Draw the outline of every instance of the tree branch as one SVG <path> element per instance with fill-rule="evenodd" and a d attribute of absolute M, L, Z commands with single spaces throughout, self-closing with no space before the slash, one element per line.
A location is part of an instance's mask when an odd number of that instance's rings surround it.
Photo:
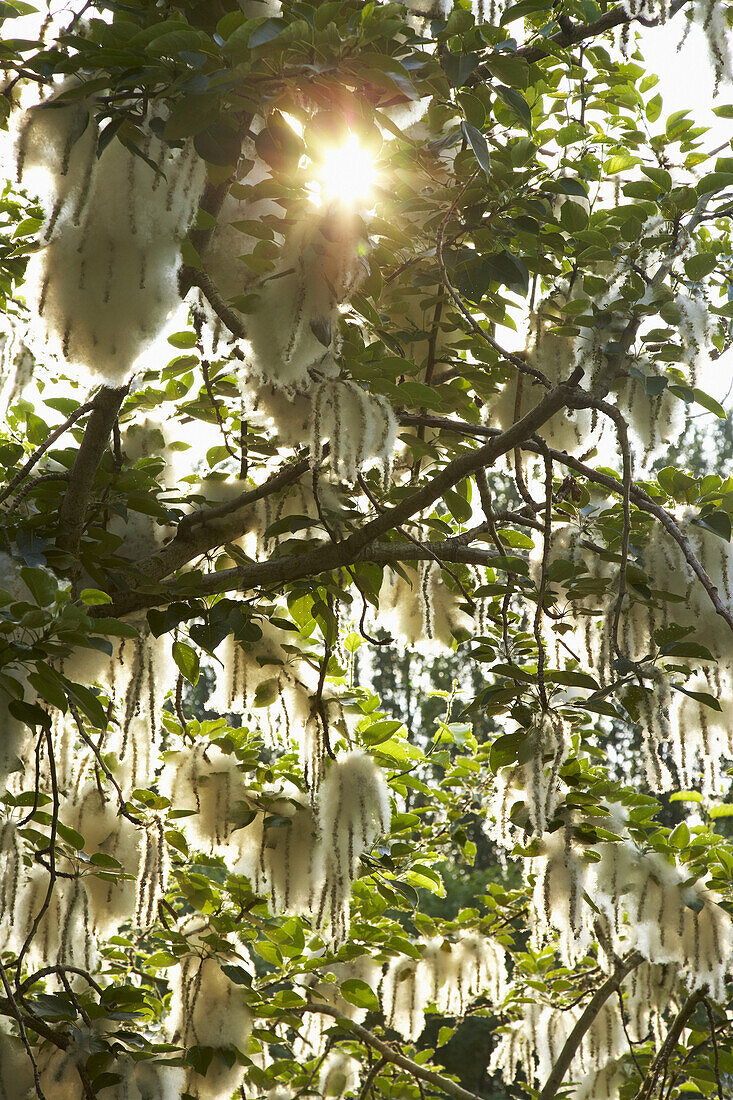
<path fill-rule="evenodd" d="M 554 54 L 560 49 L 574 46 L 617 27 L 637 21 L 646 26 L 654 25 L 656 21 L 645 20 L 630 14 L 620 5 L 591 23 L 565 26 L 560 33 L 547 39 L 546 44 L 519 47 L 514 54 L 532 63 Z M 486 67 L 480 65 L 472 75 L 469 85 L 492 79 L 492 75 Z M 673 0 L 668 17 L 674 17 L 690 0 Z"/>
<path fill-rule="evenodd" d="M 661 1047 L 650 1068 L 648 1075 L 633 1100 L 651 1100 L 659 1074 L 666 1069 L 669 1059 L 680 1036 L 690 1017 L 699 1003 L 705 1000 L 705 990 L 697 989 L 687 1000 L 674 1020 Z M 538 1100 L 545 1100 L 541 1096 Z"/>
<path fill-rule="evenodd" d="M 492 466 L 500 456 L 527 439 L 570 400 L 576 383 L 584 373 L 577 367 L 569 380 L 553 388 L 520 420 L 482 446 L 459 456 L 434 475 L 426 484 L 391 508 L 387 509 L 342 541 L 310 552 L 243 566 L 238 571 L 240 586 L 252 588 L 278 586 L 295 579 L 340 568 L 363 558 L 366 547 L 442 497 L 447 489 L 479 469 Z M 159 554 L 137 564 L 147 581 L 160 581 L 194 558 L 245 532 L 233 525 L 229 532 L 204 529 L 199 536 L 178 540 Z M 169 601 L 173 596 L 156 593 L 143 594 L 133 590 L 118 597 L 107 613 L 124 615 Z M 203 585 L 216 579 L 204 578 Z"/>
<path fill-rule="evenodd" d="M 558 1091 L 583 1039 L 604 1005 L 611 995 L 617 992 L 626 976 L 644 961 L 643 956 L 634 950 L 625 960 L 619 960 L 612 975 L 597 989 L 569 1035 L 558 1058 L 538 1096 L 538 1100 L 553 1100 Z"/>
<path fill-rule="evenodd" d="M 215 313 L 234 337 L 241 340 L 246 338 L 246 329 L 239 314 L 228 306 L 219 293 L 213 282 L 206 272 L 192 267 L 184 266 L 179 270 L 179 292 L 182 299 L 195 286 L 200 290 L 204 297 Z"/>
<path fill-rule="evenodd" d="M 93 402 L 89 401 L 79 407 L 58 427 L 52 431 L 46 439 L 31 455 L 23 466 L 0 494 L 0 504 L 13 492 L 16 487 L 28 474 L 34 467 L 43 455 L 53 444 L 63 434 L 79 419 L 93 407 Z"/>
<path fill-rule="evenodd" d="M 308 1003 L 305 1007 L 305 1011 L 323 1014 L 330 1016 L 340 1023 L 347 1034 L 353 1035 L 379 1052 L 385 1060 L 404 1070 L 420 1081 L 426 1082 L 456 1100 L 481 1100 L 477 1095 L 467 1090 L 448 1078 L 414 1061 L 392 1047 L 387 1041 L 380 1038 L 363 1026 L 356 1023 L 329 1005 Z"/>
<path fill-rule="evenodd" d="M 646 492 L 636 485 L 631 485 L 628 498 L 642 510 L 655 516 L 677 543 L 685 559 L 705 590 L 716 612 L 733 631 L 733 612 L 724 605 L 718 594 L 718 590 L 693 551 L 689 541 L 668 511 L 656 503 Z M 414 424 L 419 420 L 424 420 L 426 424 L 465 435 L 483 438 L 487 437 L 497 439 L 503 434 L 500 429 L 465 423 L 448 418 L 405 414 L 400 418 L 402 423 Z M 565 452 L 548 449 L 553 460 L 581 474 L 590 481 L 604 487 L 615 494 L 623 496 L 624 486 L 619 480 L 599 472 Z M 544 453 L 545 446 L 526 438 L 520 443 L 521 447 L 539 454 Z M 572 405 L 572 397 L 568 403 Z"/>
<path fill-rule="evenodd" d="M 72 554 L 77 554 L 85 522 L 88 503 L 95 477 L 106 446 L 121 405 L 128 391 L 128 385 L 120 388 L 101 388 L 92 402 L 92 411 L 73 467 L 70 473 L 68 487 L 59 511 L 59 533 L 56 545 Z"/>

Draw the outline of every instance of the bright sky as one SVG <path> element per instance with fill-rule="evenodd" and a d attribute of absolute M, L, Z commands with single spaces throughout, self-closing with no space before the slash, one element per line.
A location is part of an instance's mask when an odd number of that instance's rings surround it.
<path fill-rule="evenodd" d="M 717 99 L 713 101 L 714 75 L 704 34 L 698 25 L 693 25 L 682 48 L 677 51 L 685 23 L 678 17 L 666 25 L 651 29 L 641 29 L 641 49 L 648 69 L 656 74 L 660 81 L 657 89 L 662 95 L 665 115 L 685 108 L 698 123 L 712 126 L 716 137 L 721 134 L 719 140 L 713 142 L 713 147 L 732 136 L 731 120 L 718 119 L 712 112 L 712 107 L 733 101 L 733 89 L 723 86 Z"/>

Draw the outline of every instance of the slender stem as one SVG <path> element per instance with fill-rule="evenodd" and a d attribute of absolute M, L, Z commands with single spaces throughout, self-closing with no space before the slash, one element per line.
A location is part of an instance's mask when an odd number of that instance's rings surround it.
<path fill-rule="evenodd" d="M 36 1094 L 39 1100 L 46 1100 L 40 1081 L 38 1066 L 28 1039 L 23 1016 L 19 1009 L 7 976 L 4 966 L 0 958 L 0 977 L 7 999 L 14 1011 L 14 1016 L 18 1024 L 20 1038 L 31 1062 Z"/>
<path fill-rule="evenodd" d="M 93 407 L 93 402 L 91 401 L 82 405 L 71 414 L 64 423 L 52 431 L 46 439 L 31 455 L 23 466 L 0 494 L 0 504 L 13 493 L 18 484 L 23 480 L 57 439 L 65 433 L 70 427 Z"/>

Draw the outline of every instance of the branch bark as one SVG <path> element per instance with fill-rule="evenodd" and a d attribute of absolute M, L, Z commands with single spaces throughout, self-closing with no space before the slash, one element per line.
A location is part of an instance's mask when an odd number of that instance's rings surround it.
<path fill-rule="evenodd" d="M 59 534 L 57 540 L 58 547 L 72 554 L 77 554 L 85 522 L 88 503 L 96 473 L 121 405 L 128 390 L 128 385 L 120 388 L 102 388 L 92 401 L 92 412 L 73 467 L 70 473 L 68 487 L 59 511 Z"/>
<path fill-rule="evenodd" d="M 604 1005 L 611 995 L 617 992 L 626 976 L 644 961 L 642 955 L 635 951 L 623 960 L 619 960 L 612 975 L 597 989 L 569 1035 L 558 1058 L 538 1096 L 538 1100 L 553 1100 L 565 1077 L 575 1056 L 584 1036 L 590 1028 Z"/>
<path fill-rule="evenodd" d="M 705 590 L 715 610 L 733 632 L 733 612 L 724 605 L 718 594 L 718 590 L 693 551 L 689 541 L 668 511 L 654 501 L 646 492 L 636 485 L 630 485 L 629 499 L 642 510 L 656 517 L 678 545 L 685 559 Z M 482 438 L 498 438 L 502 433 L 499 429 L 465 423 L 447 418 L 429 416 L 424 418 L 418 414 L 406 414 L 401 417 L 401 423 L 412 425 L 422 421 L 431 426 L 465 435 Z M 622 496 L 624 492 L 623 483 L 613 477 L 601 473 L 565 452 L 549 449 L 549 454 L 554 461 L 581 474 L 590 481 L 604 487 L 615 494 Z M 519 444 L 522 448 L 540 454 L 544 453 L 545 446 L 526 438 Z M 572 405 L 572 397 L 568 403 Z"/>
<path fill-rule="evenodd" d="M 433 476 L 426 484 L 391 508 L 387 509 L 345 539 L 302 555 L 294 555 L 241 567 L 237 572 L 241 587 L 253 588 L 278 586 L 291 580 L 339 568 L 362 559 L 368 546 L 441 498 L 447 489 L 479 469 L 491 467 L 500 456 L 526 440 L 542 425 L 569 402 L 583 371 L 577 367 L 569 380 L 553 388 L 526 415 L 504 432 L 500 432 L 485 444 L 456 458 Z M 227 529 L 204 527 L 179 539 L 156 555 L 136 565 L 148 582 L 159 582 L 190 561 L 211 549 L 246 533 L 240 522 Z M 155 593 L 142 594 L 134 590 L 118 597 L 112 606 L 107 605 L 108 614 L 123 615 L 166 602 L 173 597 Z"/>
<path fill-rule="evenodd" d="M 353 1035 L 379 1052 L 385 1060 L 403 1069 L 417 1079 L 431 1085 L 456 1100 L 481 1100 L 477 1095 L 463 1088 L 448 1078 L 414 1061 L 392 1047 L 387 1041 L 380 1038 L 366 1028 L 350 1019 L 331 1006 L 308 1003 L 305 1010 L 330 1016 L 342 1025 L 347 1034 Z"/>
<path fill-rule="evenodd" d="M 547 40 L 546 45 L 524 46 L 517 49 L 516 54 L 531 63 L 554 54 L 559 50 L 577 45 L 617 27 L 639 21 L 645 26 L 653 26 L 658 21 L 642 19 L 629 13 L 620 5 L 591 23 L 575 25 L 571 24 Z M 491 79 L 491 73 L 482 65 L 472 74 L 471 85 L 481 80 Z M 668 17 L 673 17 L 692 0 L 673 0 Z"/>
<path fill-rule="evenodd" d="M 660 1049 L 651 1066 L 647 1077 L 633 1100 L 651 1100 L 660 1073 L 665 1070 L 670 1057 L 685 1026 L 698 1004 L 705 999 L 705 990 L 696 990 L 687 1000 L 674 1020 Z"/>

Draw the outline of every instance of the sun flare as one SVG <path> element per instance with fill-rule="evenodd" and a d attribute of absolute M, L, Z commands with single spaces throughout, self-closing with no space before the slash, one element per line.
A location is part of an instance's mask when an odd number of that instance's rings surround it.
<path fill-rule="evenodd" d="M 372 154 L 360 144 L 357 136 L 352 133 L 343 145 L 330 149 L 325 153 L 318 175 L 318 183 L 321 197 L 330 201 L 338 200 L 347 205 L 365 204 L 369 199 L 376 175 Z"/>

